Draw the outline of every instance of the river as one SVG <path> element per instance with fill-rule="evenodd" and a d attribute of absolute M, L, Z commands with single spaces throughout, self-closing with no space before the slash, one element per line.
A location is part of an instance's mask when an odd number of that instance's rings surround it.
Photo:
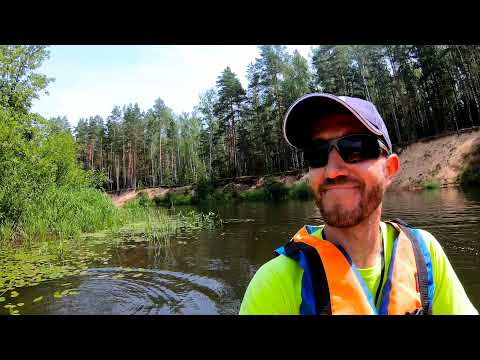
<path fill-rule="evenodd" d="M 147 242 L 133 242 L 110 249 L 111 258 L 108 263 L 94 264 L 80 275 L 46 282 L 33 287 L 20 289 L 19 301 L 23 301 L 22 314 L 237 314 L 247 285 L 258 268 L 273 257 L 273 250 L 282 245 L 304 224 L 318 224 L 322 222 L 321 215 L 312 201 L 290 201 L 274 203 L 250 203 L 232 204 L 213 209 L 202 209 L 202 211 L 215 211 L 225 220 L 225 224 L 217 229 L 193 233 L 179 233 L 171 238 L 168 247 L 156 247 Z M 464 191 L 457 189 L 441 189 L 429 191 L 387 193 L 384 203 L 383 219 L 401 218 L 413 225 L 430 231 L 441 243 L 475 308 L 480 309 L 480 188 Z M 76 295 L 56 297 L 52 294 L 68 287 L 75 287 Z M 41 296 L 44 300 L 37 302 L 31 300 Z"/>

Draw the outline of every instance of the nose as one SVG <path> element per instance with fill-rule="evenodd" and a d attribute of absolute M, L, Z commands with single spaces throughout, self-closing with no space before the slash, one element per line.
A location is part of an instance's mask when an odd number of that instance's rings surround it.
<path fill-rule="evenodd" d="M 328 162 L 326 166 L 325 167 L 325 177 L 328 178 L 332 178 L 332 179 L 342 175 L 346 175 L 346 170 L 345 163 L 338 152 L 337 149 L 333 148 L 329 153 Z"/>

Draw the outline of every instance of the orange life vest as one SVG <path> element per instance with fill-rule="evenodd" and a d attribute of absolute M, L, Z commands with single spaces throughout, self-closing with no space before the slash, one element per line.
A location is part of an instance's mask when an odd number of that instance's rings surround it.
<path fill-rule="evenodd" d="M 395 222 L 388 222 L 398 230 L 398 235 L 394 242 L 387 278 L 384 286 L 379 309 L 375 305 L 371 294 L 355 266 L 346 252 L 342 247 L 312 235 L 319 228 L 306 225 L 295 234 L 291 241 L 284 246 L 276 250 L 277 254 L 285 255 L 296 260 L 304 270 L 302 281 L 302 303 L 300 309 L 301 314 L 385 315 L 426 314 L 430 314 L 434 288 L 430 255 L 428 250 L 418 230 L 412 228 L 399 220 Z"/>

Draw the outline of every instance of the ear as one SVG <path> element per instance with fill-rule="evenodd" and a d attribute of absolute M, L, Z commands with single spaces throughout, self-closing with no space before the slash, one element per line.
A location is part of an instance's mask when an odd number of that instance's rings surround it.
<path fill-rule="evenodd" d="M 393 153 L 389 156 L 388 156 L 386 160 L 385 171 L 387 186 L 391 184 L 393 180 L 398 173 L 400 166 L 400 161 L 398 155 Z"/>

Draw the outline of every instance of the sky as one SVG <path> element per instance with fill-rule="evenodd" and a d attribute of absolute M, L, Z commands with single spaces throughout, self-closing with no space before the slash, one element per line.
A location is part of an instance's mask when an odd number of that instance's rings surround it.
<path fill-rule="evenodd" d="M 158 96 L 176 113 L 191 112 L 198 102 L 200 94 L 215 85 L 218 76 L 228 65 L 237 75 L 245 89 L 247 85 L 246 73 L 248 65 L 259 57 L 258 47 L 247 45 L 188 46 L 184 45 L 147 46 L 81 45 L 69 46 L 50 46 L 50 56 L 37 71 L 55 79 L 47 88 L 48 95 L 43 93 L 33 103 L 32 110 L 47 118 L 58 116 L 66 116 L 71 125 L 75 126 L 79 119 L 99 115 L 106 119 L 116 105 L 120 106 L 137 103 L 143 112 L 152 107 Z M 311 45 L 288 45 L 287 49 L 291 54 L 296 48 L 305 58 L 309 57 Z"/>

